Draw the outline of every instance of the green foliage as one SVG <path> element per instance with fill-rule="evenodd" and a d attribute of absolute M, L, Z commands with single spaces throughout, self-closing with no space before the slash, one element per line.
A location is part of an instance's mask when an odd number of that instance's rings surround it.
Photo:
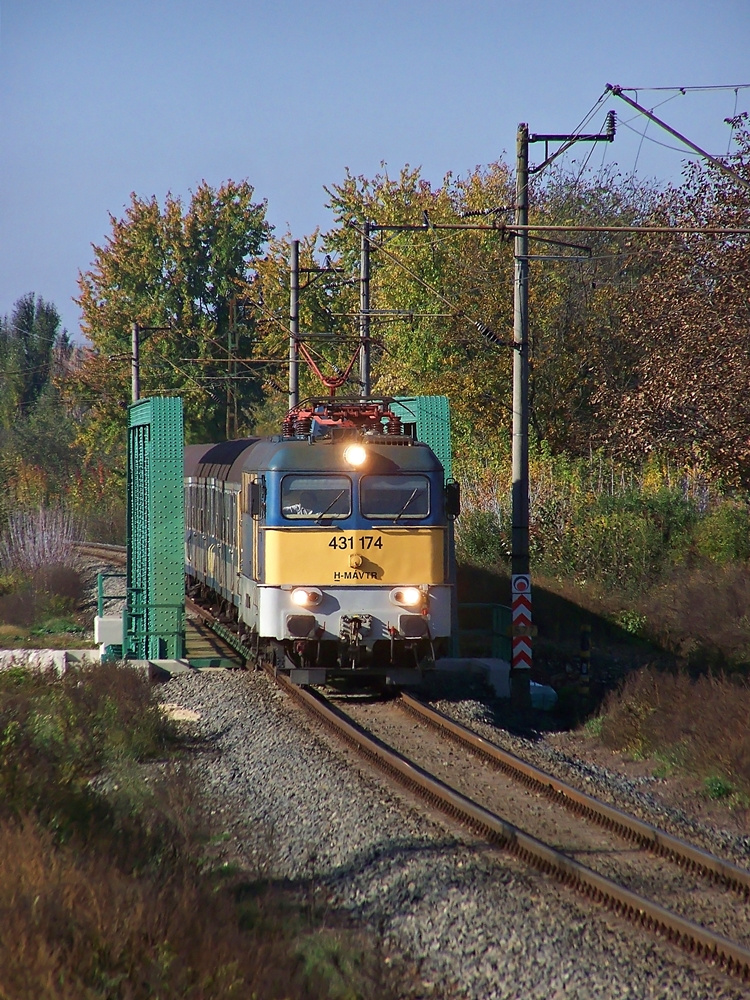
<path fill-rule="evenodd" d="M 30 630 L 32 636 L 43 637 L 62 634 L 80 636 L 85 632 L 84 628 L 74 620 L 68 617 L 50 617 L 44 619 L 40 624 Z M 58 610 L 53 606 L 53 611 Z"/>
<path fill-rule="evenodd" d="M 647 616 L 633 609 L 627 609 L 620 612 L 616 617 L 616 621 L 619 627 L 630 634 L 636 636 L 644 636 L 648 622 Z"/>
<path fill-rule="evenodd" d="M 721 565 L 740 560 L 748 560 L 750 556 L 750 517 L 747 503 L 730 497 L 721 499 L 710 508 L 704 517 L 697 523 L 694 534 L 696 550 L 701 556 Z"/>
<path fill-rule="evenodd" d="M 10 316 L 0 320 L 0 478 L 4 485 L 0 501 L 0 527 L 16 508 L 60 502 L 79 457 L 71 447 L 75 434 L 75 426 L 56 386 L 56 380 L 64 374 L 73 353 L 66 331 L 60 329 L 59 315 L 53 305 L 29 294 L 17 301 Z"/>
<path fill-rule="evenodd" d="M 457 535 L 457 556 L 459 561 L 492 567 L 508 561 L 509 543 L 508 525 L 503 524 L 497 512 L 477 510 L 468 510 L 462 515 Z"/>
<path fill-rule="evenodd" d="M 162 210 L 155 197 L 145 201 L 134 194 L 123 219 L 111 217 L 112 235 L 105 244 L 94 248 L 95 260 L 91 269 L 80 276 L 82 327 L 94 347 L 66 383 L 67 398 L 81 398 L 86 406 L 79 438 L 88 456 L 114 455 L 121 462 L 125 423 L 124 405 L 130 400 L 130 365 L 132 325 L 143 326 L 141 357 L 141 395 L 174 394 L 184 398 L 187 438 L 214 439 L 234 430 L 233 414 L 258 396 L 258 378 L 245 365 L 240 372 L 227 365 L 228 356 L 247 357 L 254 320 L 241 308 L 254 262 L 269 234 L 264 203 L 253 203 L 253 188 L 246 182 L 228 181 L 217 190 L 202 181 L 185 210 L 180 200 L 168 195 Z"/>
<path fill-rule="evenodd" d="M 53 830 L 70 835 L 80 823 L 91 822 L 93 805 L 89 780 L 92 773 L 119 760 L 140 760 L 163 753 L 174 729 L 153 701 L 148 680 L 130 669 L 108 664 L 91 668 L 69 671 L 58 679 L 48 674 L 13 670 L 0 673 L 0 798 L 0 815 L 18 816 L 31 810 Z"/>
<path fill-rule="evenodd" d="M 684 481 L 652 463 L 638 470 L 614 462 L 597 453 L 584 460 L 553 454 L 545 443 L 533 449 L 530 461 L 531 498 L 530 513 L 530 546 L 533 570 L 548 576 L 590 582 L 632 591 L 660 577 L 692 551 L 694 526 L 700 523 L 704 493 L 691 497 Z M 488 566 L 496 564 L 509 553 L 511 512 L 509 463 L 490 464 L 479 451 L 463 450 L 456 466 L 463 483 L 463 512 L 456 528 L 459 557 Z"/>
<path fill-rule="evenodd" d="M 714 774 L 704 778 L 704 785 L 708 798 L 715 800 L 721 800 L 730 797 L 734 791 L 734 785 L 721 775 Z"/>
<path fill-rule="evenodd" d="M 0 427 L 11 428 L 20 414 L 27 415 L 31 413 L 40 397 L 49 385 L 56 370 L 71 352 L 67 331 L 60 331 L 60 318 L 55 306 L 29 293 L 16 302 L 10 317 L 4 317 L 0 322 L 0 376 L 3 382 L 3 391 L 0 395 Z"/>
<path fill-rule="evenodd" d="M 604 715 L 598 715 L 590 718 L 586 721 L 583 728 L 584 732 L 587 736 L 592 738 L 601 736 L 604 719 Z"/>
<path fill-rule="evenodd" d="M 613 509 L 608 497 L 608 502 L 581 505 L 575 509 L 557 551 L 549 549 L 543 553 L 544 565 L 555 575 L 573 575 L 578 578 L 599 580 L 621 586 L 647 578 L 660 558 L 662 539 L 657 527 L 646 515 L 629 509 Z"/>

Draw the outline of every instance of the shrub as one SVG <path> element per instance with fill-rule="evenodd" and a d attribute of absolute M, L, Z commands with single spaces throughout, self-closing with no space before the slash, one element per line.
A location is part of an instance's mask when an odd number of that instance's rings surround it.
<path fill-rule="evenodd" d="M 562 547 L 560 568 L 567 567 L 574 575 L 624 587 L 641 583 L 655 572 L 660 560 L 661 532 L 645 513 L 624 509 L 605 509 L 611 505 L 598 503 L 578 509 L 572 518 Z"/>
<path fill-rule="evenodd" d="M 489 566 L 493 566 L 507 562 L 510 547 L 507 531 L 496 513 L 476 509 L 466 511 L 459 520 L 457 532 L 457 554 L 460 561 Z"/>
<path fill-rule="evenodd" d="M 25 578 L 31 578 L 37 573 L 55 566 L 71 566 L 74 562 L 73 546 L 81 537 L 74 518 L 62 509 L 40 509 L 31 511 L 22 510 L 12 513 L 0 538 L 0 567 L 7 572 L 17 573 Z"/>
<path fill-rule="evenodd" d="M 350 932 L 323 928 L 313 927 L 294 891 L 239 881 L 226 864 L 216 873 L 202 852 L 208 840 L 204 806 L 179 761 L 162 758 L 174 735 L 173 725 L 157 704 L 147 679 L 130 668 L 106 664 L 56 677 L 15 668 L 0 673 L 0 977 L 0 995 L 55 1000 L 161 1000 L 289 997 L 294 1000 L 328 996 L 383 1000 L 411 994 L 385 966 L 376 946 Z M 156 755 L 161 759 L 145 768 L 138 763 Z"/>
<path fill-rule="evenodd" d="M 646 668 L 628 676 L 619 692 L 610 694 L 605 702 L 601 732 L 602 743 L 610 747 L 625 751 L 637 757 L 656 756 L 687 769 L 705 780 L 708 795 L 728 795 L 736 788 L 747 794 L 750 790 L 750 735 L 747 728 L 747 719 L 750 712 L 750 687 L 745 683 L 722 677 L 703 676 L 693 680 L 686 672 L 664 673 Z"/>
<path fill-rule="evenodd" d="M 24 588 L 16 589 L 9 593 L 0 594 L 0 623 L 16 626 L 27 627 L 32 625 L 36 619 L 37 613 L 37 607 L 34 593 L 28 585 Z"/>
<path fill-rule="evenodd" d="M 74 612 L 77 608 L 83 596 L 84 590 L 83 580 L 78 570 L 68 565 L 55 564 L 38 569 L 32 576 L 32 587 L 35 593 L 44 597 L 41 603 L 43 611 L 50 615 L 62 615 Z"/>
<path fill-rule="evenodd" d="M 689 668 L 696 670 L 737 668 L 750 665 L 750 568 L 745 564 L 731 564 L 726 566 L 676 567 L 660 585 L 652 588 L 642 600 L 643 611 L 647 612 L 649 636 L 664 648 L 680 657 Z"/>
<path fill-rule="evenodd" d="M 104 766 L 127 760 L 140 760 L 163 752 L 174 729 L 152 700 L 148 681 L 133 670 L 108 664 L 68 671 L 62 678 L 53 679 L 49 674 L 14 670 L 0 672 L 0 812 L 13 817 L 32 809 L 51 826 L 90 820 L 91 793 L 89 777 Z"/>
<path fill-rule="evenodd" d="M 711 507 L 705 516 L 697 523 L 694 534 L 696 551 L 703 557 L 721 565 L 725 565 L 733 561 L 746 560 L 750 557 L 750 520 L 747 504 L 728 498 L 722 500 Z"/>

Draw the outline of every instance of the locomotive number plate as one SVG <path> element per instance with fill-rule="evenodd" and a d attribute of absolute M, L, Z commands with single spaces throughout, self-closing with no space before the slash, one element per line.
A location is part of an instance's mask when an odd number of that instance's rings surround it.
<path fill-rule="evenodd" d="M 334 549 L 352 551 L 358 550 L 362 551 L 373 550 L 378 550 L 383 548 L 383 540 L 381 536 L 367 535 L 358 535 L 341 535 L 333 536 L 328 543 L 328 547 Z"/>

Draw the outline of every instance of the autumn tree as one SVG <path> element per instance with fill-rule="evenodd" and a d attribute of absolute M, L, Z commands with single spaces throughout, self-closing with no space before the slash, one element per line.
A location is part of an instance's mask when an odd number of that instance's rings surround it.
<path fill-rule="evenodd" d="M 56 365 L 71 351 L 68 332 L 60 327 L 60 317 L 54 305 L 29 292 L 16 302 L 10 316 L 0 319 L 0 373 L 3 383 L 0 399 L 0 425 L 10 428 L 21 415 L 29 413 L 49 384 Z"/>
<path fill-rule="evenodd" d="M 352 270 L 359 259 L 362 222 L 371 220 L 382 226 L 417 225 L 422 231 L 379 230 L 370 255 L 373 269 L 371 297 L 373 307 L 380 311 L 370 329 L 377 344 L 373 389 L 385 394 L 435 393 L 449 395 L 457 418 L 481 425 L 486 414 L 489 425 L 497 422 L 493 399 L 502 407 L 510 369 L 510 350 L 499 350 L 483 339 L 476 324 L 480 322 L 505 338 L 512 327 L 512 299 L 506 294 L 512 286 L 512 257 L 502 227 L 490 232 L 441 230 L 435 226 L 466 223 L 468 216 L 503 220 L 510 196 L 508 169 L 502 164 L 493 164 L 485 170 L 477 169 L 463 179 L 448 174 L 437 188 L 421 177 L 420 171 L 406 167 L 395 180 L 385 172 L 371 179 L 349 176 L 328 191 L 338 228 L 325 235 L 325 247 Z M 350 288 L 348 312 L 357 312 L 357 288 Z"/>
<path fill-rule="evenodd" d="M 86 402 L 82 437 L 89 455 L 120 447 L 124 439 L 125 408 L 130 399 L 131 332 L 134 322 L 143 328 L 141 352 L 141 395 L 181 395 L 185 404 L 186 436 L 203 440 L 225 436 L 228 411 L 241 408 L 260 393 L 255 374 L 245 375 L 231 359 L 243 356 L 252 335 L 252 318 L 237 308 L 237 300 L 252 274 L 253 262 L 270 234 L 265 203 L 253 202 L 253 189 L 248 183 L 228 181 L 217 190 L 202 181 L 185 208 L 179 198 L 168 194 L 162 208 L 155 197 L 143 199 L 134 194 L 123 218 L 110 217 L 111 234 L 103 245 L 94 247 L 93 267 L 79 276 L 82 329 L 92 345 L 74 378 L 69 379 L 68 393 Z"/>
<path fill-rule="evenodd" d="M 349 338 L 356 337 L 359 305 L 358 274 L 362 224 L 368 220 L 394 229 L 378 229 L 373 236 L 371 289 L 373 353 L 373 391 L 383 394 L 442 393 L 450 397 L 455 424 L 464 436 L 488 440 L 496 449 L 510 422 L 513 312 L 513 178 L 507 165 L 499 162 L 460 177 L 447 175 L 440 186 L 432 186 L 417 169 L 406 167 L 394 178 L 385 171 L 370 179 L 347 174 L 343 182 L 327 189 L 336 226 L 302 245 L 309 258 L 330 261 L 334 267 L 304 291 L 300 316 Z M 625 236 L 602 233 L 583 236 L 562 232 L 556 242 L 532 240 L 530 304 L 532 422 L 538 438 L 549 442 L 553 449 L 586 452 L 597 431 L 598 414 L 592 402 L 598 370 L 611 367 L 622 354 L 619 323 L 621 290 L 639 278 L 644 265 L 636 264 Z M 586 223 L 597 226 L 635 224 L 647 217 L 659 192 L 613 173 L 579 173 L 555 173 L 536 184 L 531 196 L 532 221 L 558 225 Z M 263 281 L 269 308 L 272 288 L 277 319 L 288 312 L 288 247 L 285 243 L 280 255 L 262 265 L 274 276 Z M 419 228 L 399 232 L 401 224 Z M 464 227 L 457 230 L 439 228 L 443 225 Z"/>
<path fill-rule="evenodd" d="M 600 173 L 554 171 L 537 181 L 531 192 L 530 218 L 533 223 L 561 226 L 591 226 L 601 230 L 593 232 L 561 231 L 530 234 L 529 326 L 530 330 L 530 414 L 537 440 L 546 441 L 554 452 L 566 451 L 576 455 L 588 454 L 592 441 L 599 438 L 599 415 L 594 399 L 601 379 L 611 379 L 615 371 L 627 366 L 629 358 L 627 337 L 622 328 L 623 298 L 637 288 L 643 274 L 654 268 L 654 262 L 634 235 L 606 230 L 610 227 L 639 226 L 650 220 L 661 195 L 658 186 L 622 177 L 614 168 Z"/>
<path fill-rule="evenodd" d="M 57 381 L 69 363 L 73 350 L 66 330 L 62 329 L 56 306 L 29 292 L 16 302 L 10 315 L 0 319 L 0 473 L 4 486 L 0 504 L 0 518 L 18 505 L 34 505 L 60 501 L 78 458 L 72 447 L 76 427 L 61 399 Z"/>
<path fill-rule="evenodd" d="M 701 464 L 727 484 L 750 486 L 750 301 L 747 294 L 750 277 L 750 236 L 746 233 L 679 233 L 679 229 L 747 227 L 750 216 L 750 190 L 713 166 L 696 163 L 687 168 L 683 186 L 667 191 L 656 220 L 675 226 L 676 234 L 652 248 L 660 263 L 638 283 L 637 293 L 630 296 L 623 309 L 623 336 L 627 343 L 627 357 L 613 380 L 602 379 L 595 399 L 600 412 L 602 444 L 633 460 L 654 453 L 684 465 Z M 736 120 L 738 151 L 728 162 L 738 177 L 750 182 L 750 138 L 745 115 Z"/>

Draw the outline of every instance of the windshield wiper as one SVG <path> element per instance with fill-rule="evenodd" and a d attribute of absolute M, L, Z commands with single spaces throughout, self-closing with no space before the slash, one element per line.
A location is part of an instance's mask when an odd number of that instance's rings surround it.
<path fill-rule="evenodd" d="M 316 518 L 316 523 L 320 523 L 322 519 L 331 509 L 346 492 L 347 488 L 345 487 L 337 494 L 331 502 L 321 514 Z"/>
<path fill-rule="evenodd" d="M 413 491 L 404 504 L 399 512 L 394 519 L 395 524 L 403 514 L 408 506 L 417 495 L 419 491 L 419 486 L 413 490 Z"/>

